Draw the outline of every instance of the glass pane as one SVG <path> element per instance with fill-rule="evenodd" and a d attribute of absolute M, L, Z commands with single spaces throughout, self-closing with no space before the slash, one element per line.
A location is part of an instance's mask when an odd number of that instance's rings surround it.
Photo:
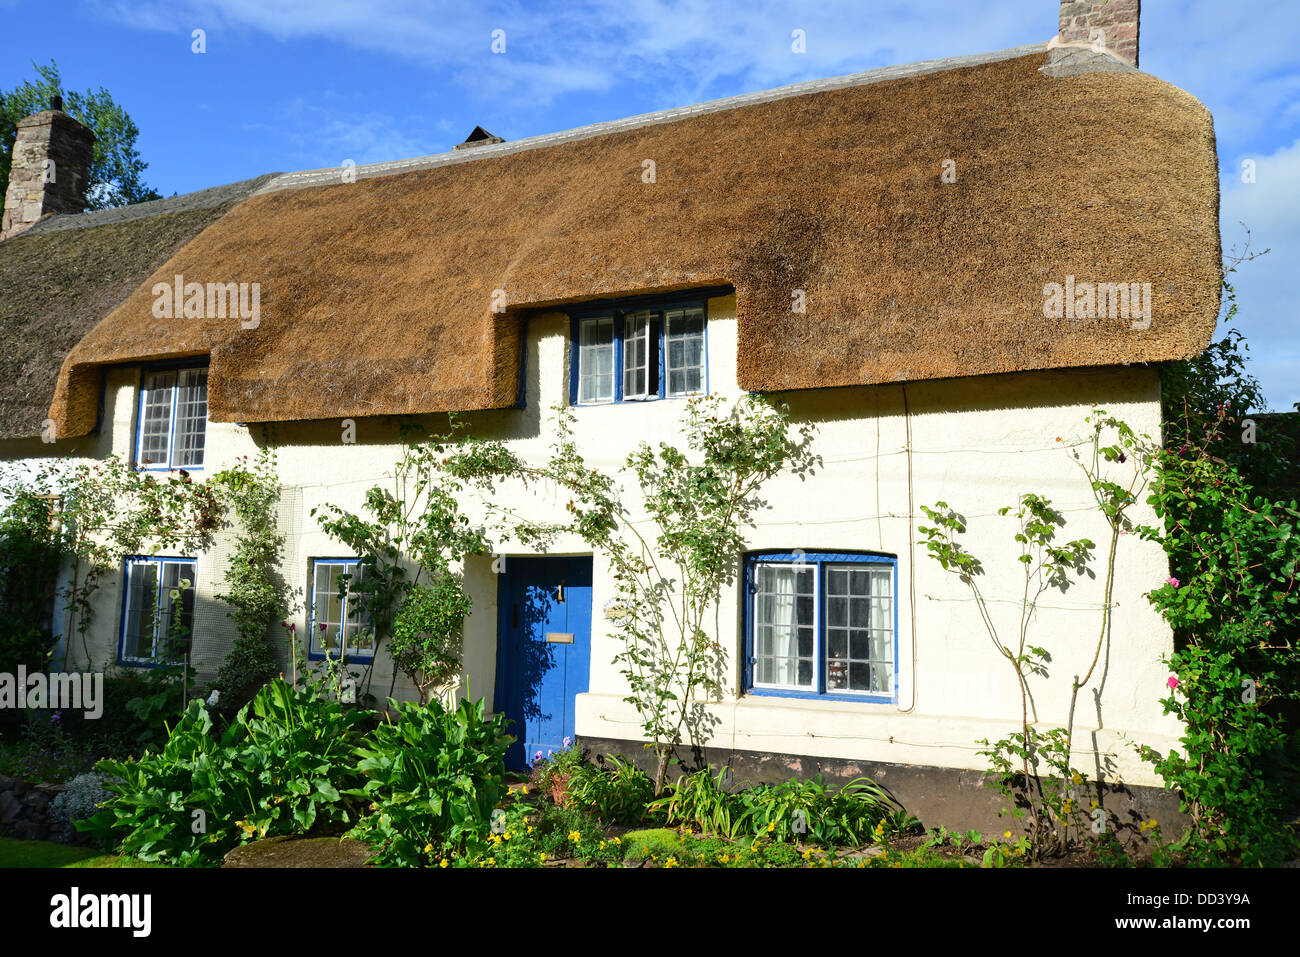
<path fill-rule="evenodd" d="M 147 562 L 136 562 L 128 567 L 128 589 L 126 631 L 124 646 L 124 657 L 135 659 L 152 657 L 155 620 L 154 591 L 157 581 L 157 565 Z"/>
<path fill-rule="evenodd" d="M 207 409 L 207 370 L 183 370 L 178 388 L 176 414 L 176 434 L 174 460 L 174 467 L 197 468 L 203 466 Z"/>
<path fill-rule="evenodd" d="M 846 625 L 848 621 L 848 599 L 841 597 L 829 597 L 827 603 L 827 624 L 833 627 Z"/>
<path fill-rule="evenodd" d="M 816 654 L 814 578 L 811 569 L 797 569 L 789 565 L 759 564 L 754 577 L 756 588 L 754 603 L 757 666 L 755 670 L 755 683 L 807 687 L 813 686 L 813 662 Z"/>
<path fill-rule="evenodd" d="M 614 357 L 613 334 L 613 318 L 609 317 L 581 321 L 580 326 L 579 369 L 579 402 L 613 401 L 613 371 Z"/>
<path fill-rule="evenodd" d="M 848 570 L 842 567 L 828 569 L 828 594 L 833 595 L 848 595 Z"/>
<path fill-rule="evenodd" d="M 865 664 L 853 663 L 850 666 L 850 675 L 849 690 L 856 691 L 872 691 L 871 680 L 869 666 Z"/>
<path fill-rule="evenodd" d="M 855 598 L 850 599 L 850 625 L 857 627 L 869 627 L 870 623 L 870 609 L 871 601 L 867 598 Z"/>
<path fill-rule="evenodd" d="M 855 630 L 850 633 L 850 657 L 857 660 L 866 660 L 870 657 L 869 652 L 869 637 L 866 631 Z"/>
<path fill-rule="evenodd" d="M 850 575 L 851 595 L 866 595 L 870 594 L 870 578 L 868 573 L 864 571 L 855 569 L 851 571 Z"/>
<path fill-rule="evenodd" d="M 665 339 L 667 358 L 668 394 L 673 395 L 702 391 L 705 355 L 704 344 L 704 317 L 702 309 L 694 308 L 666 313 Z"/>
<path fill-rule="evenodd" d="M 144 386 L 145 392 L 141 417 L 142 421 L 138 460 L 138 464 L 148 466 L 167 466 L 168 459 L 173 396 L 176 374 L 172 372 L 152 374 L 146 377 Z"/>
<path fill-rule="evenodd" d="M 892 634 L 887 631 L 872 631 L 872 652 L 871 657 L 874 661 L 892 663 L 893 655 L 893 647 Z"/>
<path fill-rule="evenodd" d="M 880 693 L 893 694 L 893 683 L 892 665 L 876 664 L 871 666 L 873 675 L 872 691 Z"/>

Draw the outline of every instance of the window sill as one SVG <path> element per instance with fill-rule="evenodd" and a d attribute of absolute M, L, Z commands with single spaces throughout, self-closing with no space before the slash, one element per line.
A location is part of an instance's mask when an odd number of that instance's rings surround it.
<path fill-rule="evenodd" d="M 897 696 L 865 693 L 820 693 L 779 689 L 749 688 L 742 693 L 739 701 L 742 705 L 748 703 L 752 706 L 768 707 L 774 704 L 783 704 L 792 707 L 805 707 L 811 704 L 821 704 L 826 706 L 828 710 L 853 710 L 842 706 L 883 705 L 894 707 L 898 701 Z"/>

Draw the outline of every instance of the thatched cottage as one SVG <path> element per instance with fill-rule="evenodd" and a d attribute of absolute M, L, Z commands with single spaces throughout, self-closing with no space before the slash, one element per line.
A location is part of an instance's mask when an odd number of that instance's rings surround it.
<path fill-rule="evenodd" d="M 1057 438 L 1079 435 L 1094 404 L 1152 435 L 1160 433 L 1160 363 L 1202 351 L 1214 330 L 1221 281 L 1215 141 L 1210 113 L 1191 95 L 1137 69 L 1137 0 L 1061 4 L 1060 35 L 1049 44 L 881 69 L 509 142 L 484 135 L 451 152 L 394 163 L 280 175 L 122 210 L 49 216 L 30 196 L 0 247 L 0 316 L 5 338 L 0 457 L 122 454 L 146 467 L 206 472 L 273 444 L 286 490 L 279 514 L 287 539 L 283 573 L 303 598 L 298 634 L 335 633 L 348 615 L 320 600 L 353 560 L 317 527 L 310 510 L 327 502 L 356 509 L 397 457 L 401 423 L 414 419 L 436 429 L 448 411 L 535 461 L 545 458 L 549 406 L 569 402 L 588 461 L 614 470 L 637 443 L 677 436 L 683 395 L 771 393 L 815 427 L 823 465 L 811 484 L 776 478 L 716 622 L 731 668 L 705 754 L 766 775 L 877 773 L 919 814 L 937 802 L 977 801 L 978 739 L 1014 731 L 1020 706 L 1011 672 L 997 661 L 968 595 L 918 545 L 919 506 L 946 499 L 970 517 L 974 545 L 989 566 L 1013 567 L 1015 546 L 997 510 L 1028 490 L 1047 494 L 1070 518 L 1069 537 L 1106 538 L 1086 485 Z M 485 555 L 464 568 L 475 606 L 465 628 L 463 690 L 515 718 L 527 747 L 556 746 L 565 734 L 635 754 L 640 726 L 613 660 L 608 569 L 575 541 L 545 556 L 511 552 L 502 575 Z M 1081 710 L 1077 761 L 1137 788 L 1159 785 L 1129 742 L 1174 747 L 1180 729 L 1160 711 L 1172 634 L 1143 596 L 1169 573 L 1160 547 L 1130 537 L 1121 548 L 1114 623 L 1098 698 Z M 223 545 L 208 554 L 140 557 L 162 575 L 195 577 L 193 668 L 213 675 L 234 631 L 215 595 L 228 556 Z M 1035 632 L 1064 675 L 1086 671 L 1102 583 L 1085 580 L 1040 613 Z M 508 610 L 526 589 L 565 582 L 566 610 L 552 631 L 572 636 L 539 672 L 521 673 L 522 654 L 547 636 L 521 632 Z M 130 633 L 131 569 L 101 591 L 92 651 L 97 663 L 135 664 L 147 637 Z M 183 308 L 187 283 L 220 284 L 231 300 L 221 315 Z M 1045 727 L 1065 723 L 1066 687 L 1036 702 Z M 1081 306 L 1085 284 L 1113 284 L 1110 309 Z M 392 663 L 379 651 L 374 686 L 387 690 Z M 803 600 L 756 605 L 758 588 Z M 1019 599 L 1017 585 L 992 583 L 994 598 Z M 258 292 L 236 309 L 239 283 Z M 558 510 L 543 495 L 520 506 Z"/>

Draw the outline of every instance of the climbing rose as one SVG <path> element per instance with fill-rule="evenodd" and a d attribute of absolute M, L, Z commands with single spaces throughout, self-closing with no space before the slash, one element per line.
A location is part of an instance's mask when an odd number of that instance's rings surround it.
<path fill-rule="evenodd" d="M 1176 588 L 1180 586 L 1179 580 L 1173 577 L 1169 577 L 1165 579 L 1165 583 L 1173 586 Z"/>
<path fill-rule="evenodd" d="M 1170 676 L 1167 680 L 1167 685 L 1172 691 L 1178 687 L 1179 683 L 1178 679 L 1174 676 Z"/>

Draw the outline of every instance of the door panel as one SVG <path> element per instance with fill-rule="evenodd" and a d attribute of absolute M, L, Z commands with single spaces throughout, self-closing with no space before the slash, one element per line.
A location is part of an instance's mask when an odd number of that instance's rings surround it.
<path fill-rule="evenodd" d="M 507 558 L 499 598 L 497 707 L 513 722 L 506 729 L 518 739 L 507 754 L 507 767 L 524 769 L 539 749 L 543 754 L 563 748 L 563 739 L 575 734 L 574 698 L 589 689 L 592 561 L 589 557 L 576 558 Z"/>

